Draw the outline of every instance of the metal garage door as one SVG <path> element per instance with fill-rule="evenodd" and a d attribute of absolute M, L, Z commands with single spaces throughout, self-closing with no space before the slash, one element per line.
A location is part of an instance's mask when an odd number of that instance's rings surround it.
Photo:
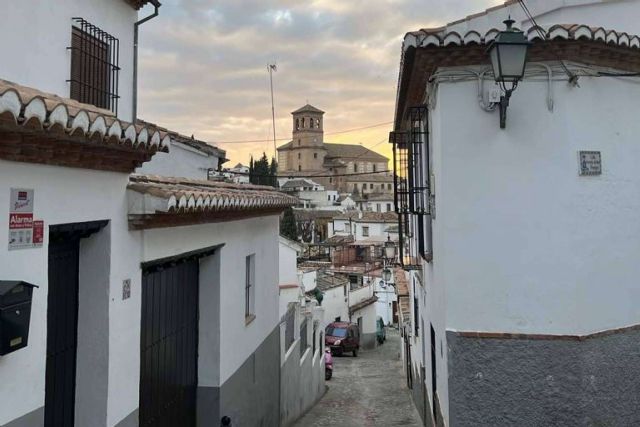
<path fill-rule="evenodd" d="M 197 373 L 198 325 L 198 292 L 199 260 L 191 259 L 153 267 L 143 271 L 142 290 L 141 343 L 140 414 L 140 426 L 166 427 L 183 426 L 195 426 Z"/>

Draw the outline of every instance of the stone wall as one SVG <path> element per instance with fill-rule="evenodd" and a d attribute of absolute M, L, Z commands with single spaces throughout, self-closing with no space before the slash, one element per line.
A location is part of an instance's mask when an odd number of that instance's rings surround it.
<path fill-rule="evenodd" d="M 640 425 L 640 348 L 640 329 L 629 328 L 612 334 L 599 334 L 593 337 L 547 337 L 485 338 L 466 336 L 451 331 L 447 331 L 449 374 L 449 409 L 451 426 L 537 425 L 587 426 L 623 426 Z"/>

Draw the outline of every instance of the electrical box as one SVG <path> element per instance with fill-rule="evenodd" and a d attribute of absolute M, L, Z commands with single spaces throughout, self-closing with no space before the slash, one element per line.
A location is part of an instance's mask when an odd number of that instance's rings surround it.
<path fill-rule="evenodd" d="M 495 86 L 490 87 L 488 91 L 488 101 L 491 103 L 499 103 L 502 95 L 502 92 L 498 85 L 493 85 Z"/>
<path fill-rule="evenodd" d="M 37 288 L 37 286 L 23 281 L 0 281 L 0 356 L 7 354 L 27 346 L 28 341 L 33 288 Z"/>

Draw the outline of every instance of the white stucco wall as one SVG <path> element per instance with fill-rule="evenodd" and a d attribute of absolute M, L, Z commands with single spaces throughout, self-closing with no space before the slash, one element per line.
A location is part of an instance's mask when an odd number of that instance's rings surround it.
<path fill-rule="evenodd" d="M 323 327 L 334 321 L 337 317 L 341 317 L 341 321 L 348 321 L 349 319 L 347 298 L 345 294 L 344 286 L 341 286 L 324 291 L 324 297 L 322 303 L 322 307 L 324 310 L 324 322 Z"/>
<path fill-rule="evenodd" d="M 56 224 L 108 219 L 110 223 L 110 240 L 111 256 L 109 268 L 109 294 L 113 295 L 109 302 L 109 316 L 111 320 L 109 327 L 109 376 L 108 425 L 113 425 L 137 408 L 138 392 L 137 378 L 139 374 L 139 337 L 131 334 L 132 329 L 139 329 L 140 315 L 140 259 L 130 254 L 140 254 L 138 232 L 129 232 L 126 215 L 127 205 L 125 189 L 129 178 L 124 174 L 0 161 L 0 204 L 8 212 L 10 187 L 35 189 L 34 218 L 46 221 L 43 248 L 14 251 L 7 251 L 8 233 L 8 215 L 0 216 L 0 241 L 5 242 L 0 248 L 0 270 L 4 279 L 20 279 L 39 285 L 39 289 L 34 290 L 29 343 L 27 347 L 6 356 L 0 357 L 0 375 L 3 379 L 3 385 L 0 389 L 0 425 L 44 405 L 45 363 L 47 326 L 46 319 L 48 263 L 48 226 Z M 131 278 L 132 296 L 129 300 L 121 301 L 122 281 Z"/>
<path fill-rule="evenodd" d="M 376 310 L 375 304 L 370 304 L 352 313 L 351 320 L 352 323 L 357 323 L 358 318 L 362 317 L 362 334 L 375 334 L 377 329 L 376 322 L 377 315 Z"/>
<path fill-rule="evenodd" d="M 207 170 L 210 169 L 216 170 L 218 166 L 218 157 L 204 153 L 186 145 L 172 141 L 169 153 L 157 152 L 150 162 L 146 162 L 140 168 L 136 169 L 136 173 L 181 177 L 204 180 L 207 180 Z"/>
<path fill-rule="evenodd" d="M 132 117 L 133 49 L 133 26 L 137 19 L 137 11 L 123 0 L 58 0 L 54 2 L 46 0 L 23 0 L 21 1 L 3 1 L 0 17 L 0 39 L 8 41 L 0 45 L 0 57 L 4 58 L 0 72 L 0 78 L 68 98 L 70 94 L 70 87 L 67 81 L 70 77 L 70 63 L 71 53 L 67 48 L 71 42 L 72 17 L 81 17 L 119 39 L 120 44 L 119 57 L 119 88 L 118 115 L 122 120 L 131 121 Z"/>
<path fill-rule="evenodd" d="M 297 253 L 296 249 L 286 242 L 283 238 L 279 238 L 279 252 L 278 261 L 279 269 L 278 267 L 279 275 L 278 284 L 281 285 L 294 284 L 298 284 L 299 281 L 297 269 Z"/>
<path fill-rule="evenodd" d="M 0 247 L 0 269 L 3 279 L 21 279 L 41 286 L 34 291 L 29 342 L 27 347 L 0 358 L 0 377 L 4 379 L 0 392 L 0 426 L 44 405 L 48 255 L 48 227 L 53 224 L 80 222 L 107 219 L 111 224 L 100 233 L 110 232 L 110 258 L 102 271 L 108 271 L 106 295 L 110 295 L 108 303 L 108 378 L 100 378 L 100 369 L 95 370 L 96 380 L 108 384 L 106 425 L 113 426 L 138 408 L 141 288 L 140 262 L 178 254 L 218 244 L 226 244 L 220 251 L 221 315 L 222 319 L 220 341 L 225 343 L 225 350 L 220 357 L 219 380 L 223 382 L 235 371 L 278 324 L 278 215 L 232 222 L 153 230 L 142 232 L 128 230 L 126 187 L 129 178 L 124 174 L 0 161 L 0 206 L 9 207 L 9 187 L 35 189 L 34 218 L 45 220 L 45 239 L 43 248 L 14 251 L 7 251 L 8 231 L 8 216 L 0 216 L 0 240 L 6 243 Z M 238 260 L 252 253 L 256 253 L 256 319 L 246 327 L 244 316 L 244 268 L 237 268 Z M 131 279 L 131 298 L 122 301 L 122 281 Z M 79 353 L 79 361 L 92 356 Z M 95 352 L 98 361 L 104 356 Z M 78 379 L 84 377 L 84 373 L 78 372 Z M 91 301 L 90 295 L 83 300 Z"/>
<path fill-rule="evenodd" d="M 393 278 L 386 286 L 386 288 L 382 286 L 385 282 L 380 278 L 374 278 L 375 284 L 375 293 L 379 299 L 376 303 L 376 314 L 381 317 L 386 325 L 393 323 L 393 302 L 398 300 L 397 299 L 395 288 L 390 285 L 393 284 Z"/>
<path fill-rule="evenodd" d="M 386 238 L 388 234 L 384 231 L 388 226 L 394 225 L 393 223 L 379 222 L 354 222 L 356 228 L 355 233 L 355 239 L 358 240 L 365 239 L 368 237 L 373 237 L 377 236 Z M 364 236 L 363 231 L 363 227 L 368 227 L 369 229 L 368 236 Z"/>
<path fill-rule="evenodd" d="M 636 172 L 640 151 L 637 139 L 640 128 L 633 100 L 640 96 L 640 85 L 619 79 L 582 77 L 578 89 L 561 82 L 554 83 L 555 109 L 553 114 L 545 108 L 546 82 L 524 81 L 513 96 L 506 130 L 499 130 L 497 114 L 488 115 L 467 99 L 475 92 L 475 82 L 440 85 L 436 115 L 432 126 L 437 168 L 436 189 L 437 216 L 434 231 L 439 247 L 434 248 L 434 263 L 443 269 L 433 279 L 447 290 L 447 328 L 459 330 L 565 334 L 582 334 L 640 323 L 640 315 L 634 303 L 640 296 L 640 289 L 636 284 L 640 269 L 635 256 L 640 250 L 640 224 L 635 216 L 640 206 L 640 178 Z M 578 176 L 578 150 L 596 150 L 602 153 L 602 176 Z M 463 116 L 466 126 L 456 126 Z"/>
<path fill-rule="evenodd" d="M 276 327 L 279 321 L 278 276 L 278 215 L 223 223 L 161 229 L 145 231 L 143 235 L 144 245 L 142 249 L 142 258 L 146 261 L 165 257 L 219 244 L 226 244 L 220 250 L 221 299 L 220 312 L 221 323 L 220 342 L 225 344 L 220 359 L 220 383 L 224 383 L 244 362 Z M 238 268 L 239 262 L 243 263 L 245 256 L 255 254 L 256 287 L 255 294 L 255 310 L 256 320 L 245 326 L 244 307 L 244 295 L 245 273 L 244 268 Z M 215 386 L 219 384 L 201 384 Z"/>

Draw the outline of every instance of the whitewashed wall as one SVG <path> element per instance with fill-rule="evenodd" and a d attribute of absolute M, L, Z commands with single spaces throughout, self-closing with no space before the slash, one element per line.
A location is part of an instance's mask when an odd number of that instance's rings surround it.
<path fill-rule="evenodd" d="M 297 269 L 297 250 L 287 243 L 285 239 L 279 237 L 279 243 L 278 248 L 279 252 L 278 261 L 279 269 L 278 267 L 279 275 L 278 284 L 281 285 L 294 284 L 298 284 L 299 281 Z"/>
<path fill-rule="evenodd" d="M 264 217 L 224 223 L 162 229 L 145 231 L 142 258 L 146 261 L 186 252 L 222 243 L 226 245 L 220 250 L 221 280 L 221 300 L 220 317 L 223 321 L 221 325 L 220 342 L 225 344 L 220 359 L 220 382 L 224 383 L 256 349 L 259 345 L 275 328 L 279 322 L 278 303 L 278 215 Z M 238 262 L 244 262 L 244 257 L 255 253 L 256 287 L 255 293 L 256 320 L 245 326 L 244 307 L 244 293 L 245 273 L 244 268 L 238 268 Z M 219 384 L 201 384 L 205 386 L 215 386 Z"/>
<path fill-rule="evenodd" d="M 227 350 L 221 356 L 219 380 L 223 382 L 235 371 L 278 324 L 278 215 L 228 223 L 199 225 L 141 232 L 128 231 L 126 188 L 128 177 L 122 174 L 0 161 L 0 181 L 3 185 L 0 194 L 0 205 L 8 208 L 10 187 L 31 188 L 35 190 L 35 218 L 45 220 L 45 242 L 42 248 L 7 252 L 7 245 L 0 246 L 0 270 L 4 279 L 19 279 L 40 285 L 34 292 L 30 334 L 28 347 L 0 358 L 0 377 L 4 379 L 0 392 L 0 425 L 44 406 L 48 251 L 48 225 L 107 219 L 110 223 L 109 295 L 108 364 L 108 378 L 96 378 L 108 384 L 107 426 L 115 425 L 138 407 L 141 282 L 140 262 L 178 254 L 218 244 L 226 244 L 220 251 L 220 273 L 222 278 L 221 305 L 221 340 Z M 237 261 L 252 253 L 256 253 L 256 302 L 256 319 L 246 327 L 244 320 L 244 269 L 237 268 Z M 8 242 L 8 216 L 0 218 L 0 241 Z M 131 299 L 122 300 L 122 282 L 131 278 Z"/>
<path fill-rule="evenodd" d="M 45 240 L 42 248 L 13 251 L 7 251 L 8 233 L 8 216 L 0 216 L 0 250 L 0 270 L 4 279 L 20 279 L 39 285 L 39 289 L 34 290 L 29 345 L 25 348 L 0 358 L 0 377 L 4 379 L 0 391 L 0 425 L 43 406 L 44 402 L 46 340 L 47 327 L 48 226 L 56 224 L 110 219 L 110 264 L 109 294 L 114 295 L 109 304 L 109 354 L 110 358 L 109 375 L 108 425 L 113 425 L 138 407 L 139 339 L 131 330 L 139 330 L 140 316 L 140 259 L 130 254 L 140 254 L 139 232 L 128 232 L 126 190 L 128 177 L 124 174 L 0 161 L 0 203 L 8 212 L 10 187 L 35 189 L 34 218 L 45 220 Z M 123 301 L 116 296 L 122 295 L 122 280 L 131 278 L 132 294 L 130 299 Z"/>
<path fill-rule="evenodd" d="M 69 98 L 71 88 L 67 82 L 70 76 L 70 52 L 67 48 L 71 42 L 72 17 L 81 17 L 119 39 L 120 45 L 119 65 L 122 69 L 119 73 L 119 88 L 118 117 L 131 122 L 132 116 L 133 49 L 133 26 L 137 19 L 137 11 L 123 0 L 26 0 L 17 1 L 10 0 L 2 2 L 2 13 L 0 13 L 0 39 L 7 41 L 0 44 L 0 57 L 4 58 L 0 71 L 0 78 Z"/>
<path fill-rule="evenodd" d="M 341 317 L 341 321 L 349 321 L 349 316 L 347 298 L 344 293 L 344 286 L 341 286 L 324 291 L 324 297 L 322 303 L 322 307 L 324 310 L 324 326 L 325 326 L 334 321 L 337 317 Z"/>
<path fill-rule="evenodd" d="M 640 249 L 640 224 L 635 216 L 640 206 L 640 177 L 637 173 L 640 150 L 637 140 L 640 129 L 634 100 L 640 96 L 640 85 L 619 79 L 582 77 L 578 89 L 561 82 L 555 83 L 555 112 L 549 112 L 545 105 L 546 83 L 526 81 L 520 85 L 511 102 L 507 129 L 499 130 L 497 114 L 485 114 L 475 103 L 464 101 L 475 89 L 474 82 L 440 85 L 437 108 L 441 115 L 434 123 L 434 145 L 439 149 L 435 233 L 446 236 L 434 250 L 434 264 L 442 264 L 442 274 L 434 279 L 447 282 L 447 327 L 452 329 L 506 332 L 583 334 L 640 323 L 640 314 L 634 302 L 640 295 L 640 289 L 636 286 L 640 268 L 635 258 Z M 578 150 L 596 150 L 602 153 L 603 174 L 594 177 L 578 176 Z M 466 126 L 455 126 L 463 116 Z"/>
<path fill-rule="evenodd" d="M 207 180 L 207 169 L 217 170 L 219 159 L 217 156 L 209 155 L 184 144 L 172 141 L 169 153 L 158 152 L 154 156 L 151 161 L 144 163 L 141 168 L 136 169 L 136 173 L 189 178 L 194 179 Z"/>

